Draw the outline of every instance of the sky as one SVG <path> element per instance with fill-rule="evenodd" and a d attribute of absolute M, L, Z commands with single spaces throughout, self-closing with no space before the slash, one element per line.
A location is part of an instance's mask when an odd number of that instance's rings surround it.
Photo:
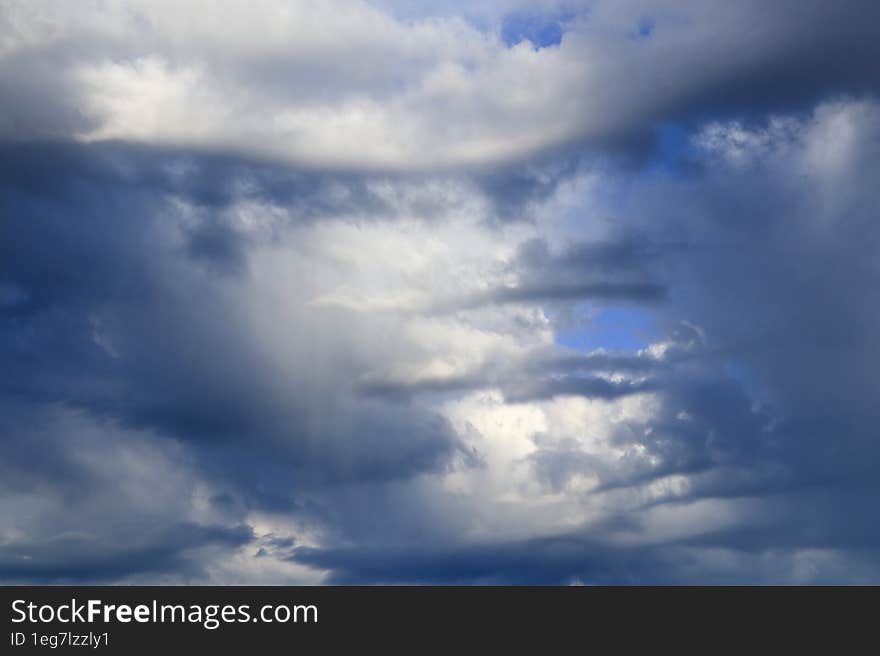
<path fill-rule="evenodd" d="M 0 42 L 0 582 L 10 584 L 880 584 L 880 378 L 880 202 L 880 5 L 872 1 L 647 0 L 418 2 L 342 0 L 96 1 L 1 0 Z"/>

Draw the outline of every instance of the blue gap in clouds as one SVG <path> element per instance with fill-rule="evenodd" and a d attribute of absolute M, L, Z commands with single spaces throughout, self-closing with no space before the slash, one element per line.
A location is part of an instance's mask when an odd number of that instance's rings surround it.
<path fill-rule="evenodd" d="M 536 50 L 561 44 L 564 24 L 571 16 L 554 16 L 550 17 L 524 13 L 515 13 L 503 18 L 501 33 L 502 40 L 508 47 L 512 47 L 525 40 L 530 41 Z"/>
<path fill-rule="evenodd" d="M 650 38 L 654 31 L 654 22 L 646 18 L 641 20 L 640 20 L 634 32 L 629 36 L 634 40 L 642 40 Z"/>
<path fill-rule="evenodd" d="M 645 347 L 659 335 L 652 315 L 644 310 L 628 307 L 610 307 L 596 310 L 587 309 L 586 323 L 569 326 L 560 326 L 556 333 L 556 343 L 563 346 L 587 352 L 601 348 L 612 351 L 633 350 Z"/>
<path fill-rule="evenodd" d="M 654 129 L 655 152 L 646 166 L 644 172 L 649 175 L 659 173 L 676 177 L 680 174 L 683 164 L 686 168 L 687 163 L 693 159 L 694 147 L 691 141 L 691 131 L 684 126 L 670 123 L 658 124 Z"/>

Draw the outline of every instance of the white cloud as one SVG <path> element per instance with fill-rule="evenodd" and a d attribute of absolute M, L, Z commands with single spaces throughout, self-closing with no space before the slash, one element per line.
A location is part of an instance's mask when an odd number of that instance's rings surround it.
<path fill-rule="evenodd" d="M 475 8 L 473 21 L 443 11 L 417 15 L 355 0 L 281 2 L 277 0 L 205 2 L 129 1 L 83 5 L 18 1 L 7 7 L 0 61 L 21 70 L 32 66 L 56 80 L 51 88 L 34 89 L 77 117 L 80 126 L 71 132 L 70 119 L 18 109 L 6 121 L 5 134 L 75 137 L 86 141 L 121 139 L 153 144 L 227 150 L 308 166 L 409 169 L 483 164 L 520 159 L 550 148 L 584 140 L 607 141 L 640 132 L 649 123 L 675 114 L 689 99 L 697 102 L 723 92 L 723 82 L 752 70 L 761 57 L 800 47 L 798 34 L 782 11 L 772 11 L 758 24 L 752 24 L 748 5 L 687 3 L 667 9 L 662 3 L 572 3 L 560 45 L 536 49 L 527 40 L 508 48 L 499 35 L 505 12 L 520 11 L 538 21 L 565 14 L 567 5 L 511 3 Z M 655 29 L 647 38 L 635 38 L 646 19 Z M 803 12 L 796 20 L 823 19 Z"/>

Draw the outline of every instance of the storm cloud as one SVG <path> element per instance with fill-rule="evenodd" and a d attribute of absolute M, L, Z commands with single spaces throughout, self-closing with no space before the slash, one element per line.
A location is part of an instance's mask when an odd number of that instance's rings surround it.
<path fill-rule="evenodd" d="M 12 1 L 0 15 L 0 576 L 3 582 L 268 583 L 869 583 L 880 578 L 880 538 L 875 519 L 880 469 L 878 384 L 880 315 L 876 181 L 880 175 L 880 56 L 875 3 L 547 2 L 408 3 L 404 2 L 176 3 L 130 1 L 76 6 Z"/>

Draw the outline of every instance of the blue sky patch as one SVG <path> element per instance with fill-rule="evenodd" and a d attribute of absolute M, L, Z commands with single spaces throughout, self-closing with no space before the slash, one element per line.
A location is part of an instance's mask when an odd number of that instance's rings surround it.
<path fill-rule="evenodd" d="M 502 23 L 501 38 L 508 47 L 512 47 L 525 40 L 530 41 L 536 49 L 560 45 L 563 35 L 565 18 L 540 16 L 517 13 L 506 17 Z"/>
<path fill-rule="evenodd" d="M 590 351 L 601 348 L 608 350 L 632 350 L 645 347 L 659 334 L 652 313 L 636 308 L 626 307 L 609 307 L 598 311 L 583 323 L 561 328 L 556 332 L 556 342 L 560 345 L 584 351 Z"/>

